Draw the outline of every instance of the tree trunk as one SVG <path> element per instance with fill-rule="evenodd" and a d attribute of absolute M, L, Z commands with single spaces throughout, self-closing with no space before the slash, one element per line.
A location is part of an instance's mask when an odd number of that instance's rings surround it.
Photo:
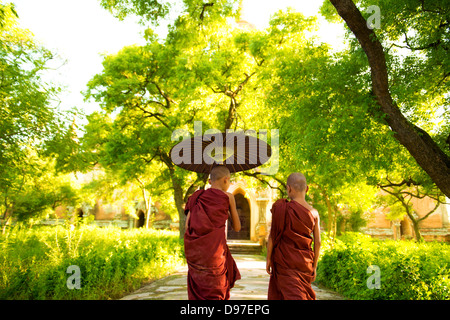
<path fill-rule="evenodd" d="M 423 238 L 420 232 L 419 226 L 419 222 L 415 219 L 411 219 L 413 225 L 415 236 L 416 241 L 420 243 L 421 242 L 423 242 Z"/>
<path fill-rule="evenodd" d="M 408 217 L 412 223 L 413 225 L 414 231 L 414 235 L 417 242 L 421 242 L 424 240 L 423 239 L 420 232 L 419 225 L 420 220 L 415 218 L 414 216 L 414 212 L 413 208 L 408 205 L 401 193 L 396 195 L 396 197 L 402 204 L 405 209 L 406 212 Z"/>
<path fill-rule="evenodd" d="M 405 206 L 408 217 L 411 221 L 413 225 L 414 232 L 414 236 L 417 242 L 419 242 L 419 243 L 423 241 L 423 237 L 422 237 L 420 232 L 419 225 L 420 220 L 415 218 L 413 214 L 415 214 L 414 213 L 413 209 L 409 209 L 406 204 L 405 204 L 402 202 L 404 205 Z"/>
<path fill-rule="evenodd" d="M 7 225 L 11 222 L 12 218 L 11 216 L 8 216 L 4 222 L 4 224 L 2 230 L 2 231 L 3 236 L 6 232 Z"/>
<path fill-rule="evenodd" d="M 179 181 L 175 174 L 175 169 L 171 159 L 169 155 L 161 151 L 159 154 L 162 162 L 164 162 L 168 168 L 171 181 L 174 193 L 174 199 L 176 207 L 178 212 L 179 220 L 179 237 L 182 238 L 184 237 L 185 227 L 185 217 L 183 205 L 184 203 L 183 191 L 182 186 Z"/>
<path fill-rule="evenodd" d="M 327 207 L 328 214 L 327 229 L 331 238 L 334 239 L 334 238 L 336 234 L 335 229 L 335 214 L 333 213 L 333 209 L 330 201 L 325 191 L 325 190 L 320 187 L 319 188 L 322 192 L 322 194 L 325 200 Z"/>
<path fill-rule="evenodd" d="M 151 195 L 149 198 L 147 195 L 145 184 L 138 178 L 135 179 L 138 181 L 140 189 L 141 189 L 144 201 L 145 209 L 145 227 L 147 230 L 150 226 L 149 223 L 150 225 L 151 206 Z"/>
<path fill-rule="evenodd" d="M 175 171 L 173 168 L 169 168 L 170 175 L 174 192 L 174 198 L 179 218 L 179 234 L 180 238 L 184 238 L 185 226 L 185 220 L 186 218 L 184 213 L 183 204 L 184 203 L 183 190 L 175 175 Z"/>
<path fill-rule="evenodd" d="M 368 28 L 365 20 L 355 5 L 352 0 L 330 0 L 340 16 L 344 19 L 346 23 L 358 40 L 366 54 L 371 71 L 372 87 L 378 103 L 382 111 L 387 115 L 386 120 L 392 131 L 395 132 L 394 137 L 404 146 L 431 178 L 438 188 L 448 197 L 450 197 L 450 158 L 439 147 L 429 134 L 420 128 L 409 122 L 403 115 L 398 107 L 394 102 L 389 91 L 388 76 L 385 57 L 383 48 L 372 29 Z"/>
<path fill-rule="evenodd" d="M 145 201 L 146 209 L 146 229 L 150 229 L 149 228 L 151 225 L 151 210 L 152 206 L 151 201 L 151 195 L 144 200 Z"/>

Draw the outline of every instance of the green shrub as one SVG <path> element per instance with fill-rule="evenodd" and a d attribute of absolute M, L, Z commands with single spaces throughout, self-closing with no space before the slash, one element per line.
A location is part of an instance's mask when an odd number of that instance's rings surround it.
<path fill-rule="evenodd" d="M 117 298 L 141 286 L 143 282 L 162 277 L 184 262 L 183 244 L 176 232 L 139 229 L 123 230 L 116 228 L 100 228 L 91 226 L 69 227 L 56 226 L 58 227 L 36 227 L 32 229 L 16 228 L 0 236 L 0 299 L 108 299 Z M 66 283 L 71 274 L 65 272 L 71 264 L 80 267 L 81 289 L 69 289 Z"/>
<path fill-rule="evenodd" d="M 424 299 L 429 300 L 450 299 L 450 248 L 448 244 L 435 242 L 429 243 L 420 243 L 405 241 L 375 240 L 369 236 L 357 233 L 348 233 L 336 239 L 333 244 L 325 235 L 324 247 L 318 266 L 317 280 L 326 286 L 339 292 L 351 299 Z M 378 266 L 380 271 L 380 281 L 381 287 L 370 289 L 367 284 L 367 280 L 373 273 L 367 268 L 372 265 Z"/>

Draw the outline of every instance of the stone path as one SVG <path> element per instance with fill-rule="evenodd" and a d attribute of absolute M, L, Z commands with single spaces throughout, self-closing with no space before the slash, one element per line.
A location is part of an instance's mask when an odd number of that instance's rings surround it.
<path fill-rule="evenodd" d="M 230 300 L 266 300 L 268 287 L 269 277 L 265 270 L 265 258 L 258 255 L 243 255 L 235 254 L 233 255 L 241 274 L 241 279 L 237 281 L 230 294 Z M 187 300 L 187 266 L 183 266 L 175 273 L 144 286 L 133 293 L 122 298 L 121 300 Z M 326 289 L 320 288 L 313 284 L 313 288 L 316 293 L 317 300 L 344 300 L 345 298 L 334 292 Z"/>

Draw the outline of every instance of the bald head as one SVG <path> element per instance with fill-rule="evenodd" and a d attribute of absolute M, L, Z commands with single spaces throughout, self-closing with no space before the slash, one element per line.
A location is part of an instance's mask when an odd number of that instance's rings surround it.
<path fill-rule="evenodd" d="M 291 187 L 294 190 L 300 192 L 302 192 L 306 190 L 307 185 L 305 176 L 301 173 L 296 172 L 291 174 L 290 174 L 287 180 L 287 185 Z"/>
<path fill-rule="evenodd" d="M 217 181 L 218 180 L 226 176 L 230 176 L 230 172 L 228 168 L 226 166 L 220 165 L 212 168 L 210 175 L 211 182 Z"/>

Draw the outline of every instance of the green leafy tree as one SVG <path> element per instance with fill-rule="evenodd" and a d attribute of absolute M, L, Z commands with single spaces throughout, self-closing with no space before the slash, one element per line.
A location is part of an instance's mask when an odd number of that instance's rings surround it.
<path fill-rule="evenodd" d="M 29 31 L 19 28 L 17 21 L 18 15 L 12 4 L 0 4 L 0 156 L 0 199 L 2 216 L 6 217 L 6 212 L 16 212 L 19 218 L 38 214 L 53 203 L 55 198 L 40 192 L 40 186 L 33 183 L 33 179 L 46 174 L 45 170 L 52 170 L 46 164 L 52 162 L 43 155 L 46 148 L 46 143 L 65 130 L 66 115 L 53 106 L 52 103 L 60 89 L 56 86 L 45 82 L 42 77 L 48 63 L 53 57 L 52 52 L 35 43 Z M 66 195 L 72 192 L 66 189 Z"/>
<path fill-rule="evenodd" d="M 307 33 L 314 32 L 317 21 L 312 18 L 305 18 L 302 14 L 289 10 L 273 15 L 269 29 L 259 38 L 255 38 L 249 47 L 259 52 L 264 62 L 264 69 L 261 82 L 266 90 L 266 108 L 271 109 L 273 114 L 271 127 L 280 128 L 280 157 L 282 161 L 280 170 L 285 179 L 292 171 L 301 171 L 306 175 L 311 187 L 309 194 L 313 203 L 320 211 L 329 231 L 336 233 L 338 222 L 343 226 L 347 224 L 357 229 L 364 224 L 364 213 L 370 209 L 376 193 L 376 187 L 367 185 L 364 175 L 369 173 L 373 165 L 365 165 L 382 159 L 370 157 L 370 152 L 376 148 L 376 144 L 385 139 L 384 132 L 379 132 L 375 142 L 366 139 L 379 125 L 368 116 L 358 110 L 362 104 L 366 109 L 370 109 L 370 99 L 363 99 L 360 94 L 368 80 L 359 78 L 355 87 L 355 74 L 360 73 L 361 64 L 356 56 L 347 58 L 350 52 L 343 52 L 334 58 L 328 45 L 318 43 L 314 37 L 307 37 Z M 360 202 L 349 201 L 358 189 Z M 348 91 L 345 96 L 338 96 L 335 92 L 341 90 Z M 339 64 L 335 62 L 343 56 L 347 63 Z M 365 161 L 356 165 L 359 160 Z M 343 212 L 348 213 L 344 218 Z"/>
<path fill-rule="evenodd" d="M 370 73 L 364 53 L 360 48 L 353 46 L 339 53 L 332 53 L 329 46 L 302 38 L 302 34 L 290 32 L 288 37 L 283 38 L 283 48 L 276 52 L 273 59 L 268 62 L 268 75 L 274 79 L 268 101 L 271 107 L 278 111 L 279 116 L 274 122 L 281 128 L 283 167 L 303 171 L 313 183 L 311 193 L 314 203 L 322 212 L 326 212 L 325 221 L 329 231 L 336 230 L 338 223 L 350 219 L 350 224 L 356 228 L 364 223 L 364 212 L 368 211 L 375 202 L 376 187 L 383 184 L 386 178 L 395 176 L 398 180 L 396 184 L 421 170 L 411 157 L 393 137 L 389 127 L 385 125 L 385 116 L 373 97 Z M 424 122 L 433 130 L 437 127 L 432 122 L 433 117 L 428 111 L 439 98 L 417 97 L 421 105 L 412 109 L 411 117 Z M 435 197 L 434 183 L 426 175 L 419 180 L 422 187 L 420 195 L 428 194 Z M 399 68 L 392 74 L 402 87 L 408 84 L 404 72 Z M 283 23 L 277 28 L 281 33 L 287 24 Z M 392 57 L 391 64 L 395 66 L 397 57 Z M 288 21 L 301 21 L 298 17 Z M 403 167 L 408 162 L 408 171 Z M 356 197 L 360 201 L 350 201 Z"/>
<path fill-rule="evenodd" d="M 47 217 L 59 206 L 75 206 L 80 204 L 80 188 L 70 175 L 60 175 L 55 172 L 55 161 L 48 158 L 40 157 L 37 153 L 30 150 L 27 153 L 27 165 L 28 171 L 22 171 L 20 175 L 17 175 L 15 183 L 16 189 L 12 192 L 3 194 L 5 200 L 4 217 L 14 218 L 21 222 L 32 222 L 42 218 Z"/>
<path fill-rule="evenodd" d="M 148 45 L 140 47 L 135 46 L 122 49 L 118 54 L 105 57 L 104 71 L 96 76 L 89 82 L 86 97 L 100 102 L 105 114 L 105 118 L 114 115 L 107 137 L 101 142 L 97 152 L 100 164 L 116 169 L 129 179 L 139 179 L 144 190 L 162 189 L 164 185 L 160 184 L 156 186 L 149 182 L 164 176 L 171 184 L 180 221 L 180 227 L 184 226 L 183 204 L 191 193 L 197 188 L 205 185 L 207 176 L 190 173 L 180 169 L 173 164 L 169 152 L 175 142 L 170 140 L 175 129 L 185 129 L 193 133 L 192 121 L 202 121 L 204 131 L 209 128 L 230 129 L 257 129 L 265 123 L 257 115 L 258 102 L 263 100 L 263 95 L 257 93 L 254 80 L 262 62 L 242 48 L 241 31 L 228 21 L 224 13 L 212 6 L 203 5 L 201 13 L 194 10 L 198 5 L 186 7 L 185 15 L 180 15 L 171 28 L 167 39 L 161 43 L 152 32 L 147 31 Z M 103 122 L 101 115 L 88 123 L 91 128 L 99 128 L 95 121 Z M 87 140 L 92 135 L 86 134 Z"/>
<path fill-rule="evenodd" d="M 397 168 L 386 173 L 377 185 L 386 195 L 381 197 L 382 204 L 389 206 L 391 210 L 388 216 L 389 220 L 402 220 L 405 216 L 411 221 L 414 231 L 414 236 L 417 242 L 422 242 L 423 238 L 420 231 L 420 225 L 422 221 L 426 219 L 437 210 L 439 206 L 446 203 L 445 196 L 439 188 L 432 182 L 430 178 L 415 162 L 409 155 L 405 155 L 406 152 L 403 150 L 397 155 L 404 160 L 396 164 Z M 434 206 L 420 216 L 413 205 L 414 201 L 425 199 L 434 203 Z"/>
<path fill-rule="evenodd" d="M 93 141 L 92 135 L 87 132 L 85 136 L 87 145 L 96 146 L 95 151 L 98 156 L 99 163 L 118 172 L 129 181 L 135 181 L 141 188 L 147 211 L 150 211 L 149 200 L 149 194 L 150 183 L 153 179 L 149 171 L 150 166 L 157 162 L 165 164 L 174 190 L 177 207 L 181 218 L 182 212 L 182 180 L 183 174 L 176 169 L 170 158 L 169 152 L 172 144 L 171 139 L 172 132 L 179 126 L 182 119 L 176 89 L 179 85 L 171 67 L 175 61 L 171 59 L 171 52 L 155 40 L 144 47 L 126 47 L 116 55 L 105 58 L 103 73 L 94 77 L 88 85 L 87 97 L 92 97 L 100 102 L 107 116 L 117 112 L 114 119 L 108 125 L 110 130 L 102 140 Z M 102 116 L 95 115 L 90 117 L 89 130 L 97 130 L 101 128 L 104 121 Z"/>
<path fill-rule="evenodd" d="M 36 146 L 49 136 L 50 129 L 55 120 L 55 110 L 49 107 L 49 103 L 57 89 L 43 84 L 41 80 L 41 74 L 45 67 L 46 62 L 53 56 L 49 51 L 35 44 L 30 33 L 17 27 L 17 15 L 12 5 L 0 4 L 0 68 L 1 72 L 0 93 L 0 99 L 2 106 L 0 110 L 0 184 L 5 187 L 11 186 L 10 177 L 14 175 L 14 169 L 18 168 L 25 158 L 24 145 Z"/>
<path fill-rule="evenodd" d="M 357 1 L 356 5 L 352 0 L 331 0 L 324 3 L 322 12 L 332 18 L 335 13 L 330 7 L 331 3 L 357 40 L 352 42 L 354 47 L 360 47 L 364 50 L 370 69 L 373 96 L 379 108 L 386 116 L 384 122 L 392 131 L 395 137 L 409 152 L 445 195 L 450 196 L 450 145 L 448 101 L 449 84 L 448 80 L 449 72 L 448 44 L 450 35 L 448 1 L 415 1 L 411 0 L 393 1 L 386 0 L 372 1 Z M 366 22 L 372 18 L 368 10 L 371 5 L 376 5 L 382 14 L 375 18 L 381 19 L 380 28 L 375 28 Z M 439 126 L 430 126 L 436 112 L 441 112 Z"/>
<path fill-rule="evenodd" d="M 441 102 L 434 102 L 442 114 L 446 114 L 448 86 L 448 13 L 446 0 L 430 2 L 409 0 L 401 1 L 382 0 L 378 1 L 356 1 L 361 10 L 356 7 L 352 0 L 334 0 L 325 2 L 321 12 L 333 20 L 336 16 L 331 4 L 345 21 L 365 52 L 369 62 L 374 100 L 376 100 L 378 108 L 386 115 L 385 122 L 394 133 L 396 139 L 408 150 L 418 163 L 430 176 L 439 188 L 448 196 L 450 195 L 450 174 L 448 118 L 444 118 L 444 122 L 438 130 L 438 134 L 433 134 L 422 121 L 418 122 L 415 118 L 420 115 L 423 121 L 423 115 L 430 112 L 422 112 L 417 109 L 422 103 L 424 95 L 430 100 L 438 98 Z M 116 7 L 122 16 L 131 13 L 144 16 L 143 8 L 152 13 L 151 20 L 156 21 L 167 14 L 158 8 L 169 4 L 156 1 L 138 0 L 134 1 L 119 0 L 115 1 L 102 1 L 103 6 L 114 11 Z M 207 18 L 213 18 L 222 12 L 230 11 L 238 1 L 213 1 L 206 3 L 202 1 L 186 0 L 182 2 L 191 16 L 203 21 Z M 368 10 L 371 5 L 376 5 L 382 14 L 383 27 L 375 29 L 366 23 L 372 13 Z M 402 48 L 410 51 L 407 58 L 396 59 L 392 52 L 393 47 Z M 398 85 L 390 78 L 396 70 L 408 83 L 407 90 L 403 89 L 401 77 L 396 78 Z M 396 64 L 389 64 L 389 59 L 396 60 Z M 412 93 L 412 87 L 417 90 Z"/>

